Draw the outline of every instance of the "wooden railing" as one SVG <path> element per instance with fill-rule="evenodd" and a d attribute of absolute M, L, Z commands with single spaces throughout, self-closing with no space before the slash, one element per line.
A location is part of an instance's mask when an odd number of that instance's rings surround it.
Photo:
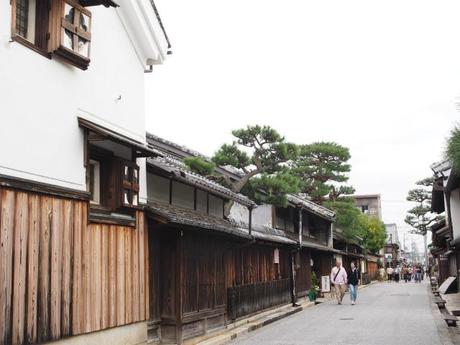
<path fill-rule="evenodd" d="M 283 279 L 281 280 L 271 281 L 246 285 L 236 286 L 228 289 L 228 317 L 232 320 L 272 307 L 290 302 L 291 298 L 290 283 L 290 279 Z"/>

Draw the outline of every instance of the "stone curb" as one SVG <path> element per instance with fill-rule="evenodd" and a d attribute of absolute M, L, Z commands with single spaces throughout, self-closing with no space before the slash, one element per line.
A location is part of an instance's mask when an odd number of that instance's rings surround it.
<path fill-rule="evenodd" d="M 277 312 L 277 309 L 273 310 L 271 314 L 251 322 L 249 318 L 247 323 L 241 322 L 240 321 L 241 325 L 235 328 L 230 329 L 225 333 L 200 342 L 197 342 L 196 345 L 220 345 L 225 344 L 231 341 L 244 334 L 249 333 L 280 320 L 287 317 L 300 312 L 315 305 L 315 302 L 303 302 L 300 306 L 296 307 L 281 307 L 282 312 Z M 284 311 L 283 309 L 288 309 Z"/>

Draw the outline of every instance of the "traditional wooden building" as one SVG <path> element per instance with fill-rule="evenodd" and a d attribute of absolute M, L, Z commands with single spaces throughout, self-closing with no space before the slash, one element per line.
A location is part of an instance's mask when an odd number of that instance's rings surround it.
<path fill-rule="evenodd" d="M 332 245 L 332 224 L 335 220 L 335 213 L 332 211 L 320 205 L 316 204 L 304 196 L 289 195 L 288 198 L 290 206 L 286 209 L 296 209 L 295 220 L 296 221 L 295 232 L 298 237 L 299 247 L 299 251 L 296 257 L 296 289 L 297 297 L 302 297 L 306 295 L 311 287 L 311 273 L 315 272 L 321 288 L 321 277 L 325 276 L 329 276 L 333 264 L 333 257 L 336 252 Z M 279 223 L 279 214 L 284 214 L 278 207 L 276 210 L 276 222 Z"/>
<path fill-rule="evenodd" d="M 222 328 L 239 318 L 275 306 L 291 302 L 290 250 L 297 243 L 289 239 L 283 232 L 256 226 L 252 222 L 252 212 L 256 205 L 244 196 L 236 194 L 214 182 L 191 172 L 178 160 L 166 154 L 165 157 L 149 158 L 147 168 L 149 234 L 150 308 L 149 339 L 168 343 L 181 343 L 187 340 Z M 226 219 L 224 215 L 224 204 L 233 202 L 233 207 L 242 217 L 239 221 Z"/>
<path fill-rule="evenodd" d="M 342 262 L 343 267 L 345 267 L 347 271 L 350 270 L 351 261 L 355 263 L 357 268 L 359 268 L 362 275 L 362 283 L 366 284 L 370 282 L 371 280 L 369 276 L 369 261 L 367 256 L 362 245 L 361 244 L 362 240 L 359 236 L 355 236 L 351 239 L 346 236 L 340 228 L 334 227 L 333 232 L 333 245 L 335 250 L 337 251 L 334 259 Z M 373 264 L 370 264 L 373 269 L 374 269 Z"/>
<path fill-rule="evenodd" d="M 432 165 L 432 169 L 435 175 L 435 182 L 433 186 L 432 199 L 432 212 L 436 213 L 440 215 L 441 220 L 432 226 L 432 246 L 431 250 L 438 267 L 438 272 L 440 280 L 445 280 L 448 276 L 457 277 L 457 290 L 460 290 L 458 267 L 460 267 L 460 174 L 452 169 L 450 162 L 446 161 Z M 445 215 L 445 221 L 441 216 Z"/>
<path fill-rule="evenodd" d="M 239 318 L 259 312 L 267 308 L 292 302 L 298 297 L 305 296 L 311 285 L 311 270 L 318 270 L 318 276 L 329 274 L 332 264 L 332 245 L 331 224 L 335 216 L 333 212 L 304 198 L 289 195 L 289 207 L 280 209 L 271 205 L 260 205 L 256 207 L 252 202 L 201 176 L 191 173 L 182 165 L 181 158 L 202 155 L 187 148 L 165 140 L 152 134 L 147 135 L 150 147 L 162 152 L 163 158 L 148 159 L 148 194 L 152 245 L 160 247 L 150 251 L 159 253 L 160 257 L 151 258 L 154 269 L 151 296 L 159 302 L 157 309 L 152 311 L 151 332 L 153 338 L 160 328 L 162 341 L 180 342 L 221 328 Z M 239 178 L 239 174 L 227 168 L 218 168 L 220 172 L 235 180 Z M 224 216 L 223 204 L 233 203 L 228 220 Z M 164 268 L 162 262 L 168 263 Z"/>
<path fill-rule="evenodd" d="M 432 243 L 430 247 L 430 251 L 433 257 L 434 262 L 433 263 L 436 267 L 438 282 L 440 286 L 451 274 L 449 262 L 449 257 L 451 253 L 449 246 L 450 238 L 451 233 L 445 218 L 437 222 L 431 226 L 432 238 Z"/>
<path fill-rule="evenodd" d="M 102 344 L 101 339 L 110 339 L 111 344 L 138 344 L 147 341 L 147 322 L 150 318 L 149 301 L 149 262 L 147 221 L 142 205 L 146 200 L 145 171 L 145 157 L 157 155 L 145 141 L 144 85 L 145 71 L 165 60 L 169 44 L 152 1 L 68 0 L 34 1 L 13 0 L 0 3 L 0 35 L 5 43 L 0 45 L 2 116 L 0 135 L 0 344 L 33 344 L 67 338 L 86 344 Z"/>
<path fill-rule="evenodd" d="M 367 266 L 367 271 L 369 282 L 380 279 L 379 278 L 379 269 L 383 262 L 381 257 L 380 254 L 368 253 L 367 253 L 365 257 L 366 258 Z"/>

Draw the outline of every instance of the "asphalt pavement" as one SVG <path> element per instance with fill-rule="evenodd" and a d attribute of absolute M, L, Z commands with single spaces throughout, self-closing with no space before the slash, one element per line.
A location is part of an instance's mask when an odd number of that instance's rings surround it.
<path fill-rule="evenodd" d="M 418 284 L 412 283 L 388 283 L 384 282 L 359 290 L 357 304 L 352 306 L 348 293 L 345 297 L 342 305 L 329 301 L 250 333 L 230 343 L 232 345 L 323 345 L 391 345 L 395 344 L 410 345 L 444 345 L 438 330 L 435 320 L 436 309 L 432 311 L 427 283 Z"/>

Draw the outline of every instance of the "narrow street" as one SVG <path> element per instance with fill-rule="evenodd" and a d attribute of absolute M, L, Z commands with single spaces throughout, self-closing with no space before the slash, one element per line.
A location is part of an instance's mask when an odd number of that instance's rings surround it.
<path fill-rule="evenodd" d="M 273 345 L 295 345 L 299 344 L 356 345 L 391 345 L 396 344 L 413 345 L 435 345 L 442 344 L 431 309 L 427 284 L 401 283 L 379 283 L 359 291 L 358 302 L 355 306 L 350 306 L 348 294 L 344 297 L 344 305 L 338 305 L 330 301 L 287 318 L 249 334 L 231 343 L 233 345 L 252 345 L 256 344 Z"/>

